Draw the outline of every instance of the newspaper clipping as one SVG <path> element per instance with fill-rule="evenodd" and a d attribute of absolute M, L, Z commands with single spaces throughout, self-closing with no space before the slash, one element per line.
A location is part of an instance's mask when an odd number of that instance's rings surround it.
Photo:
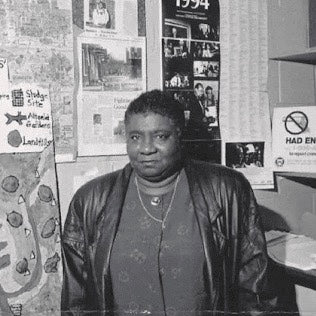
<path fill-rule="evenodd" d="M 127 39 L 100 39 L 97 41 L 92 38 L 85 38 L 80 41 L 78 47 L 82 62 L 80 68 L 81 84 L 81 91 L 78 95 L 78 122 L 79 126 L 84 127 L 78 129 L 78 153 L 80 156 L 126 154 L 125 143 L 124 114 L 128 104 L 137 96 L 146 89 L 146 73 L 145 42 L 145 38 Z"/>

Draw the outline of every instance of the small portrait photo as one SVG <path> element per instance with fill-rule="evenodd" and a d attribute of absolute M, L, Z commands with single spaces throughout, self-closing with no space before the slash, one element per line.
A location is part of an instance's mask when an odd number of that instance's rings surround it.
<path fill-rule="evenodd" d="M 233 143 L 226 143 L 226 166 L 234 168 L 253 168 L 264 167 L 264 142 L 235 142 Z"/>
<path fill-rule="evenodd" d="M 187 40 L 183 40 L 163 39 L 162 43 L 163 47 L 164 57 L 169 58 L 179 57 L 182 58 L 189 58 L 190 48 Z"/>
<path fill-rule="evenodd" d="M 102 125 L 102 118 L 101 114 L 93 114 L 93 124 L 96 125 Z"/>
<path fill-rule="evenodd" d="M 195 90 L 189 95 L 187 95 L 184 103 L 185 107 L 185 126 L 184 135 L 185 139 L 220 139 L 219 121 L 218 116 L 219 112 L 218 101 L 218 81 L 204 80 L 194 80 L 193 86 Z"/>
<path fill-rule="evenodd" d="M 164 28 L 164 37 L 175 38 L 179 38 L 190 39 L 191 37 L 191 25 L 185 21 L 173 19 L 165 19 Z"/>
<path fill-rule="evenodd" d="M 87 1 L 85 8 L 89 11 L 85 15 L 85 25 L 88 27 L 104 29 L 115 29 L 115 0 L 84 0 Z"/>
<path fill-rule="evenodd" d="M 217 61 L 194 61 L 193 66 L 193 71 L 194 77 L 211 78 L 215 78 L 217 79 L 219 75 L 219 62 Z"/>
<path fill-rule="evenodd" d="M 165 88 L 187 88 L 190 86 L 189 73 L 177 72 L 173 72 L 175 73 L 167 73 L 165 77 Z"/>
<path fill-rule="evenodd" d="M 207 80 L 194 80 L 194 84 L 193 82 L 195 94 L 199 96 L 205 108 L 206 107 L 215 106 L 219 107 L 219 81 Z M 200 87 L 197 90 L 196 87 Z"/>
<path fill-rule="evenodd" d="M 196 39 L 212 41 L 219 41 L 219 30 L 218 26 L 213 25 L 205 23 L 200 23 L 198 24 L 197 24 L 192 32 L 192 38 Z"/>
<path fill-rule="evenodd" d="M 220 44 L 215 42 L 201 42 L 194 41 L 191 45 L 193 58 L 197 59 L 201 59 L 205 58 L 209 60 L 218 60 L 219 62 L 220 56 Z"/>
<path fill-rule="evenodd" d="M 100 136 L 104 133 L 103 132 L 102 115 L 98 113 L 94 113 L 93 116 L 93 135 L 96 136 Z"/>

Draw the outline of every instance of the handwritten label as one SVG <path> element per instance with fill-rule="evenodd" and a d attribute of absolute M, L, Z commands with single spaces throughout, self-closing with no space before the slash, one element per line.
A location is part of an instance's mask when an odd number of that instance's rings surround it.
<path fill-rule="evenodd" d="M 30 89 L 26 91 L 27 105 L 30 106 L 36 107 L 43 108 L 44 102 L 44 101 L 48 99 L 48 94 L 42 93 L 37 89 L 38 90 L 34 90 Z"/>

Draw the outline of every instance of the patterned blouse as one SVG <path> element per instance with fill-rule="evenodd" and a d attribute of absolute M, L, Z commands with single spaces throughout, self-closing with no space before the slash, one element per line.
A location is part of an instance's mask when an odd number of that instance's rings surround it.
<path fill-rule="evenodd" d="M 204 315 L 203 310 L 207 310 L 209 295 L 204 276 L 206 270 L 204 252 L 198 225 L 190 195 L 187 179 L 184 171 L 181 171 L 177 184 L 173 183 L 157 190 L 146 187 L 135 181 L 136 177 L 134 172 L 131 177 L 124 204 L 120 223 L 111 254 L 110 267 L 116 315 L 134 314 L 139 315 Z M 164 226 L 161 222 L 164 218 Z"/>

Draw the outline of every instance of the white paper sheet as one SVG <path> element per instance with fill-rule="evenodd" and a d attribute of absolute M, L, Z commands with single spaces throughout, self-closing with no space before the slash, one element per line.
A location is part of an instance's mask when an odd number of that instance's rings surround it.
<path fill-rule="evenodd" d="M 316 106 L 300 106 L 292 107 L 280 107 L 274 109 L 273 122 L 273 153 L 272 157 L 274 170 L 279 171 L 316 172 Z"/>
<path fill-rule="evenodd" d="M 0 124 L 1 128 L 0 141 L 0 153 L 15 153 L 38 152 L 43 151 L 45 147 L 49 146 L 53 140 L 51 106 L 48 89 L 44 89 L 36 85 L 24 84 L 11 87 L 11 92 L 8 99 L 4 99 L 0 100 Z"/>
<path fill-rule="evenodd" d="M 126 154 L 124 120 L 124 113 L 129 103 L 141 93 L 146 90 L 146 63 L 145 38 L 125 39 L 116 39 L 96 40 L 93 38 L 80 38 L 78 45 L 79 58 L 80 62 L 80 85 L 77 102 L 78 110 L 78 155 L 83 156 L 106 155 L 119 155 Z"/>
<path fill-rule="evenodd" d="M 223 161 L 227 161 L 227 155 L 232 155 L 226 150 L 230 148 L 226 143 L 235 143 L 237 148 L 244 149 L 242 155 L 246 156 L 250 153 L 246 148 L 255 147 L 259 142 L 265 145 L 260 149 L 262 156 L 256 168 L 242 167 L 238 169 L 247 176 L 254 188 L 273 188 L 273 178 L 271 162 L 271 133 L 267 86 L 268 57 L 267 52 L 267 5 L 266 0 L 242 0 L 236 1 L 222 0 L 220 10 L 221 30 L 220 28 L 221 42 L 220 106 L 220 124 L 223 143 L 222 153 Z"/>

